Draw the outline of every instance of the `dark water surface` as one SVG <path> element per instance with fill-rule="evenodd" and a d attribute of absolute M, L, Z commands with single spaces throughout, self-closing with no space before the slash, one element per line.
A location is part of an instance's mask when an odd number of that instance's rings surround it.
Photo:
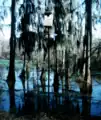
<path fill-rule="evenodd" d="M 65 93 L 66 94 L 61 94 L 62 92 L 61 80 L 60 82 L 58 102 L 58 104 L 62 105 L 65 104 L 66 101 L 68 96 L 69 96 L 69 98 L 75 106 L 78 104 L 79 104 L 80 112 L 81 112 L 85 109 L 87 109 L 90 114 L 96 116 L 101 116 L 101 85 L 100 83 L 96 81 L 96 77 L 92 77 L 93 81 L 93 89 L 91 98 L 86 96 L 84 98 L 81 94 L 80 96 L 80 92 L 78 84 L 73 81 L 70 82 L 70 91 Z M 4 69 L 0 72 L 0 110 L 9 111 L 9 96 L 7 82 L 6 84 L 7 71 L 8 70 Z M 40 84 L 41 86 L 40 79 L 39 81 L 41 72 L 39 72 L 39 77 L 37 77 L 37 74 L 35 70 L 33 70 L 35 71 L 30 73 L 29 84 L 29 90 L 32 91 L 34 86 L 33 97 L 31 99 L 34 103 L 34 109 L 37 110 L 38 106 L 38 95 L 36 91 L 37 91 L 37 82 L 39 86 Z M 15 91 L 15 95 L 16 107 L 19 108 L 19 106 L 22 107 L 24 103 L 23 90 L 22 84 L 20 78 L 18 77 L 21 71 L 19 70 L 17 71 L 16 72 L 16 76 Z M 51 72 L 50 79 L 50 100 L 49 104 L 50 108 L 55 107 L 55 101 L 53 91 L 53 85 L 52 87 L 53 82 L 53 78 L 54 74 L 52 73 Z M 47 107 L 45 103 L 48 101 L 44 101 L 44 97 L 47 98 L 48 94 L 48 87 L 46 87 L 46 92 L 45 96 L 41 91 L 42 90 L 40 87 L 39 93 L 40 105 L 42 109 L 45 109 L 45 105 Z M 89 104 L 85 102 L 85 100 L 86 98 L 89 102 Z M 66 107 L 66 104 L 64 109 L 67 109 L 68 103 Z M 27 81 L 25 84 L 27 90 Z M 46 81 L 46 85 L 48 85 L 48 81 Z M 89 109 L 87 107 L 88 105 Z M 38 83 L 37 81 L 38 79 Z"/>

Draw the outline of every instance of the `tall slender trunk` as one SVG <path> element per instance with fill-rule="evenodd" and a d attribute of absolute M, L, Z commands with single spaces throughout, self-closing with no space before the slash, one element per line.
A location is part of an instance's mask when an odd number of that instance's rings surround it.
<path fill-rule="evenodd" d="M 87 86 L 88 92 L 91 92 L 91 87 L 92 87 L 91 83 L 92 85 L 91 75 L 90 71 L 91 73 L 90 67 L 91 69 L 90 62 L 91 49 L 92 41 L 92 0 L 87 0 L 85 1 L 86 5 L 86 9 L 85 7 L 87 15 L 86 16 L 86 37 L 87 35 L 86 42 L 86 59 L 85 63 L 86 61 L 85 72 L 85 79 L 87 82 Z"/>
<path fill-rule="evenodd" d="M 45 92 L 45 88 L 46 90 L 45 85 L 45 70 L 44 65 L 45 57 L 43 57 L 43 61 L 42 66 L 40 79 L 42 88 L 42 91 Z"/>
<path fill-rule="evenodd" d="M 42 67 L 40 79 L 42 88 L 42 91 L 45 92 L 45 72 L 44 67 Z"/>
<path fill-rule="evenodd" d="M 57 68 L 57 44 L 59 33 L 58 35 L 59 31 L 59 26 L 60 28 L 59 23 L 59 15 L 57 11 L 58 9 L 57 5 L 59 4 L 59 1 L 55 0 L 54 2 L 55 6 L 54 8 L 55 14 L 54 14 L 56 22 L 55 25 L 55 32 L 57 35 L 55 39 L 54 49 L 55 53 L 55 64 L 54 77 L 54 92 L 57 93 L 58 93 L 59 82 Z M 57 101 L 57 95 L 56 97 L 56 103 Z"/>
<path fill-rule="evenodd" d="M 9 68 L 8 79 L 7 80 L 9 89 L 10 99 L 10 107 L 11 113 L 12 111 L 13 113 L 12 108 L 15 108 L 15 94 L 14 90 L 15 84 L 15 46 L 16 42 L 15 37 L 15 7 L 16 1 L 14 0 L 12 0 L 11 13 L 11 31 L 10 46 L 10 57 Z"/>
<path fill-rule="evenodd" d="M 49 104 L 50 98 L 49 94 L 50 90 L 50 53 L 49 42 L 48 44 L 48 106 Z M 49 31 L 49 26 L 48 29 L 48 43 L 49 41 L 49 36 L 50 38 Z"/>
<path fill-rule="evenodd" d="M 54 75 L 55 73 L 54 78 L 54 92 L 57 93 L 58 93 L 59 83 L 58 75 L 57 66 L 57 42 L 56 44 L 57 39 L 55 42 L 54 48 L 55 54 L 55 68 Z M 56 36 L 56 38 L 57 38 L 57 37 Z"/>
<path fill-rule="evenodd" d="M 85 9 L 86 13 L 85 24 L 85 35 L 83 49 L 83 55 L 84 59 L 83 68 L 84 66 L 83 70 L 84 68 L 83 75 L 85 81 L 83 87 L 81 88 L 81 92 L 88 94 L 91 94 L 92 90 L 92 86 L 91 71 L 90 60 L 91 62 L 90 58 L 91 59 L 90 55 L 91 57 L 91 52 L 92 38 L 92 11 L 91 13 L 92 9 L 92 0 L 85 0 L 85 5 L 86 5 Z M 85 49 L 85 54 L 84 52 Z"/>
<path fill-rule="evenodd" d="M 67 53 L 67 49 L 65 49 L 65 79 L 66 89 L 70 88 L 69 87 L 69 75 L 68 77 L 69 71 L 68 72 L 69 67 L 68 58 Z"/>
<path fill-rule="evenodd" d="M 24 98 L 25 96 L 25 71 L 26 59 L 26 55 L 24 51 L 24 62 L 23 66 L 24 74 L 23 86 L 24 92 Z"/>
<path fill-rule="evenodd" d="M 61 76 L 60 77 L 62 85 L 62 93 L 63 91 L 63 75 L 62 77 L 63 69 L 63 50 L 61 50 L 61 54 L 62 60 L 61 58 L 62 62 L 61 60 L 62 63 L 61 68 Z"/>
<path fill-rule="evenodd" d="M 30 68 L 29 64 L 30 66 L 30 61 L 28 59 L 26 66 L 26 74 L 27 86 L 27 93 L 29 90 L 29 79 L 30 72 Z"/>
<path fill-rule="evenodd" d="M 40 90 L 39 85 L 39 81 L 38 83 L 39 77 L 39 69 L 38 65 L 39 67 L 38 63 L 38 59 L 37 62 L 36 68 L 37 74 L 37 90 L 39 94 L 39 88 Z M 38 51 L 37 50 L 37 52 L 38 52 Z"/>
<path fill-rule="evenodd" d="M 23 62 L 23 68 L 21 74 L 21 79 L 23 87 L 24 97 L 25 99 L 25 71 L 26 59 L 26 55 L 24 51 L 24 62 L 23 60 L 24 64 Z"/>

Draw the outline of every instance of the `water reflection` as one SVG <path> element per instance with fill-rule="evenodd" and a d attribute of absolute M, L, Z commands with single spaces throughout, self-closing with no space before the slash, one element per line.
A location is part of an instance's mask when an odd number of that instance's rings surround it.
<path fill-rule="evenodd" d="M 0 110 L 7 111 L 9 111 L 10 104 L 9 103 L 9 95 L 8 91 L 1 91 L 0 94 Z"/>
<path fill-rule="evenodd" d="M 82 99 L 82 111 L 81 115 L 85 117 L 84 118 L 85 120 L 90 118 L 90 117 L 91 113 L 90 115 L 91 111 L 91 98 L 89 96 L 89 98 L 85 96 L 83 96 Z"/>
<path fill-rule="evenodd" d="M 30 73 L 29 84 L 29 91 L 32 91 L 34 87 L 33 95 L 29 97 L 30 102 L 26 101 L 29 103 L 33 102 L 32 103 L 33 105 L 30 104 L 29 106 L 32 106 L 29 108 L 31 111 L 31 107 L 32 107 L 33 111 L 42 110 L 47 111 L 49 105 L 50 110 L 56 109 L 58 105 L 58 110 L 56 111 L 63 111 L 70 112 L 66 109 L 69 107 L 71 108 L 69 109 L 80 108 L 80 110 L 78 110 L 83 116 L 87 117 L 90 115 L 94 115 L 101 116 L 101 84 L 98 82 L 96 82 L 96 78 L 94 76 L 93 79 L 93 91 L 91 97 L 84 96 L 80 95 L 80 91 L 78 85 L 78 84 L 73 81 L 70 82 L 70 89 L 72 90 L 67 93 L 60 94 L 62 93 L 63 86 L 61 85 L 61 81 L 60 79 L 59 94 L 57 97 L 57 102 L 54 95 L 53 82 L 54 73 L 52 72 L 50 75 L 50 101 L 48 104 L 48 97 L 47 99 L 48 93 L 47 95 L 48 89 L 48 81 L 46 81 L 46 94 L 44 94 L 42 93 L 42 89 L 43 88 L 39 87 L 39 94 L 37 94 L 37 86 L 40 86 L 41 84 L 39 78 L 40 80 L 40 76 L 41 72 L 39 72 L 39 76 L 37 78 L 37 71 L 33 69 L 32 70 Z M 9 111 L 9 99 L 8 88 L 7 84 L 5 80 L 6 80 L 7 73 L 7 69 L 3 68 L 2 71 L 3 71 L 1 75 L 3 75 L 4 76 L 0 78 L 0 89 L 2 89 L 2 91 L 0 94 L 0 109 L 2 110 Z M 19 75 L 21 71 L 19 70 L 18 69 L 15 73 L 16 75 L 15 92 L 15 100 L 17 109 L 22 108 L 24 104 L 24 98 L 23 87 L 21 81 L 19 77 Z M 25 87 L 27 90 L 27 80 L 25 83 Z M 46 73 L 46 78 L 48 78 L 48 76 Z M 38 83 L 37 81 L 38 79 Z M 34 82 L 34 86 L 33 84 Z M 5 79 L 2 79 L 3 78 Z"/>

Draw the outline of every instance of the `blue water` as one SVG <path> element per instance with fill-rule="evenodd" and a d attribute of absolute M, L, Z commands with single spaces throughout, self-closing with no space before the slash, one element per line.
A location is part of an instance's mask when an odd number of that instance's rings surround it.
<path fill-rule="evenodd" d="M 91 99 L 91 115 L 100 116 L 101 116 L 101 83 L 100 85 L 97 81 L 96 83 L 96 77 L 91 78 L 93 79 L 92 86 L 93 84 L 93 89 Z M 0 97 L 0 110 L 9 111 L 9 98 L 8 87 L 6 81 L 7 74 L 7 70 L 5 69 L 3 72 L 3 76 L 0 77 L 1 78 L 0 83 L 0 90 L 1 88 Z M 23 104 L 23 87 L 21 81 L 19 77 L 19 75 L 21 71 L 20 70 L 15 72 L 16 76 L 15 90 L 16 90 L 15 94 L 16 106 L 18 108 L 20 104 L 20 108 Z M 39 77 L 37 77 L 37 73 L 36 72 L 38 71 L 33 70 L 35 71 L 30 73 L 30 77 L 28 81 L 29 81 L 29 90 L 33 90 L 33 86 L 36 91 L 37 91 L 37 82 L 40 86 L 41 85 L 40 80 L 39 81 L 41 72 L 39 72 Z M 77 83 L 74 82 L 76 81 L 71 81 L 70 84 L 70 90 L 73 90 L 77 92 L 78 94 L 80 91 L 79 87 Z M 51 72 L 50 79 L 50 92 L 53 93 L 53 86 L 52 88 L 54 74 L 52 73 Z M 74 95 L 75 98 L 78 102 L 79 100 L 80 111 L 82 111 L 82 101 L 81 97 L 75 97 L 75 93 Z M 51 94 L 50 96 L 50 107 L 51 105 L 52 100 L 51 102 L 51 100 L 53 96 Z M 59 93 L 62 93 L 61 85 L 60 86 Z M 62 96 L 60 99 L 60 103 L 62 104 L 62 98 L 63 100 Z M 46 86 L 46 92 L 48 92 L 48 88 Z M 27 81 L 25 84 L 27 90 Z M 46 85 L 48 85 L 48 81 L 46 81 Z M 38 99 L 34 99 L 35 103 L 37 100 Z M 73 93 L 72 96 L 73 98 Z M 37 81 L 38 79 L 38 83 Z M 61 84 L 61 80 L 60 83 Z M 33 80 L 34 78 L 34 81 Z M 34 86 L 33 84 L 34 83 Z M 40 90 L 41 92 L 41 89 Z M 18 90 L 20 91 L 17 91 Z"/>

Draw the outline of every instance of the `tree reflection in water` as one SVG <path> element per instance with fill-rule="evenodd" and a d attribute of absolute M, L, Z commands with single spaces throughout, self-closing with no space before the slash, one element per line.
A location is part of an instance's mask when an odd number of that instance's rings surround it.
<path fill-rule="evenodd" d="M 89 120 L 91 111 L 91 97 L 88 98 L 87 96 L 82 96 L 82 113 L 81 114 L 84 118 L 84 120 Z"/>

